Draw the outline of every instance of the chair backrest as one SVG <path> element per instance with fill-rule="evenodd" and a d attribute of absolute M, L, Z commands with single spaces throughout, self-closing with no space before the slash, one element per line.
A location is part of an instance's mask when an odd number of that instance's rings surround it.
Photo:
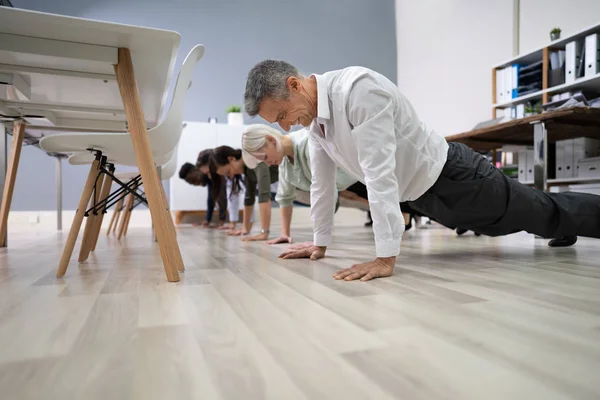
<path fill-rule="evenodd" d="M 168 180 L 175 174 L 177 167 L 178 152 L 179 142 L 178 142 L 168 162 L 161 167 L 161 173 L 160 180 Z"/>
<path fill-rule="evenodd" d="M 163 121 L 157 126 L 148 131 L 151 147 L 154 155 L 160 154 L 171 153 L 179 141 L 182 131 L 183 115 L 186 91 L 191 87 L 191 80 L 194 69 L 198 61 L 203 57 L 205 50 L 204 45 L 196 45 L 187 55 L 182 65 L 177 78 L 171 104 Z"/>

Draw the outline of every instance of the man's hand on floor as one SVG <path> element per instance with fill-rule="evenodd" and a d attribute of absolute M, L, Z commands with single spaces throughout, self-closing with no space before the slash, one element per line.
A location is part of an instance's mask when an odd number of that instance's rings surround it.
<path fill-rule="evenodd" d="M 373 261 L 365 263 L 353 265 L 351 268 L 344 269 L 336 273 L 333 277 L 337 280 L 344 280 L 349 281 L 359 279 L 362 281 L 367 281 L 374 278 L 387 277 L 391 276 L 393 273 L 396 257 L 390 257 L 386 258 L 378 258 Z"/>

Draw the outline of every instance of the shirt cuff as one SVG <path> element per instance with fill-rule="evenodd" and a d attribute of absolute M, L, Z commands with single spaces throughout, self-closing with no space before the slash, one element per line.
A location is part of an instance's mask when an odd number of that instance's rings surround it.
<path fill-rule="evenodd" d="M 328 246 L 330 245 L 332 241 L 331 239 L 332 235 L 331 234 L 315 233 L 314 236 L 314 245 L 319 247 L 324 246 Z"/>
<path fill-rule="evenodd" d="M 385 241 L 381 240 L 375 242 L 376 250 L 376 255 L 379 259 L 379 257 L 391 257 L 399 255 L 400 249 L 401 238 L 399 239 L 394 239 Z"/>
<path fill-rule="evenodd" d="M 293 206 L 293 200 L 285 199 L 278 199 L 280 200 L 276 200 L 280 207 L 288 207 Z"/>

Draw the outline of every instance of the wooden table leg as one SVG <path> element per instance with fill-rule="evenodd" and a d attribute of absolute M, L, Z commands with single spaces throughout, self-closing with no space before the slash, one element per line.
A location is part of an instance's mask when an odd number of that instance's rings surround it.
<path fill-rule="evenodd" d="M 7 239 L 7 227 L 8 217 L 11 205 L 12 198 L 18 167 L 21 151 L 25 130 L 25 124 L 21 123 L 16 123 L 13 127 L 13 134 L 7 172 L 4 187 L 0 212 L 0 247 L 6 247 Z"/>
<path fill-rule="evenodd" d="M 144 186 L 148 204 L 155 227 L 162 259 L 168 281 L 173 282 L 179 281 L 179 269 L 182 269 L 183 262 L 178 244 L 174 232 L 173 222 L 170 216 L 168 206 L 163 199 L 161 189 L 158 185 L 158 177 L 148 137 L 145 120 L 139 97 L 130 51 L 126 48 L 120 48 L 118 52 L 118 64 L 114 66 L 120 91 L 136 156 L 138 167 Z"/>
<path fill-rule="evenodd" d="M 94 162 L 93 162 L 84 187 L 69 233 L 56 274 L 57 277 L 63 277 L 65 274 L 82 224 L 87 205 L 90 199 L 95 183 L 100 163 L 100 159 L 98 156 Z"/>

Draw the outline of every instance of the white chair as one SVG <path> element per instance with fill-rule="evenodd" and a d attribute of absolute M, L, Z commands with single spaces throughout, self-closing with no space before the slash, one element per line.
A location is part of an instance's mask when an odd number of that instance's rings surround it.
<path fill-rule="evenodd" d="M 191 83 L 191 78 L 195 65 L 203 56 L 205 49 L 203 45 L 197 45 L 190 52 L 184 61 L 178 76 L 170 108 L 162 122 L 155 127 L 148 130 L 148 136 L 152 152 L 156 165 L 160 166 L 165 164 L 169 161 L 181 135 L 185 94 Z M 48 152 L 63 153 L 83 153 L 91 149 L 99 151 L 115 164 L 131 166 L 138 166 L 131 138 L 127 132 L 122 133 L 65 133 L 47 136 L 40 140 L 39 144 L 42 149 Z"/>
<path fill-rule="evenodd" d="M 107 174 L 106 164 L 137 166 L 137 161 L 132 140 L 128 132 L 121 133 L 64 133 L 44 137 L 39 143 L 40 147 L 47 152 L 64 153 L 74 153 L 69 162 L 87 164 L 92 162 L 92 166 L 85 185 L 80 203 L 90 201 L 95 182 L 96 193 L 101 192 L 101 199 L 108 195 L 112 182 L 112 177 Z M 182 128 L 185 94 L 190 86 L 194 67 L 204 54 L 205 49 L 203 45 L 197 45 L 192 49 L 183 62 L 177 78 L 170 107 L 162 121 L 155 127 L 148 130 L 148 137 L 153 158 L 157 166 L 167 165 L 171 159 L 176 156 L 178 143 L 181 136 Z M 92 214 L 93 219 L 88 218 L 79 258 L 80 263 L 86 259 L 95 243 L 99 234 L 102 217 Z M 74 239 L 66 241 L 57 275 L 62 276 L 67 267 L 74 248 L 75 242 L 81 226 L 83 216 L 76 214 L 71 230 L 77 230 L 68 235 Z M 166 204 L 166 196 L 163 190 L 162 194 Z M 95 155 L 88 153 L 91 149 Z"/>

